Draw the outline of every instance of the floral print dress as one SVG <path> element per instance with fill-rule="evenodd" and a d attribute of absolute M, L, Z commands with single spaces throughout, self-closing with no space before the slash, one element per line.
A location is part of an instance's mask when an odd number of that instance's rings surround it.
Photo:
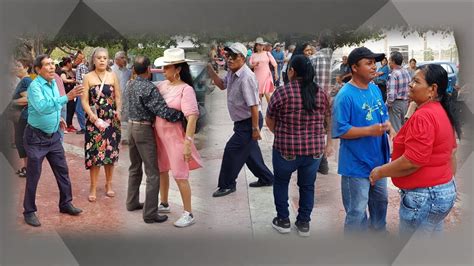
<path fill-rule="evenodd" d="M 86 169 L 90 169 L 91 166 L 100 166 L 109 164 L 113 164 L 119 159 L 119 144 L 121 139 L 120 122 L 119 120 L 115 118 L 116 107 L 114 87 L 105 83 L 99 98 L 98 95 L 100 89 L 100 85 L 92 86 L 89 90 L 89 106 L 94 106 L 97 111 L 97 116 L 111 125 L 101 132 L 89 119 L 86 119 L 85 150 L 85 165 Z"/>

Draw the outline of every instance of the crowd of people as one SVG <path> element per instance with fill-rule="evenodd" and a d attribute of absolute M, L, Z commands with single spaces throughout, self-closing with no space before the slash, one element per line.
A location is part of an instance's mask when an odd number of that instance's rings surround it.
<path fill-rule="evenodd" d="M 333 153 L 333 139 L 340 139 L 338 172 L 341 176 L 341 189 L 343 204 L 346 214 L 344 225 L 345 233 L 366 231 L 385 232 L 388 201 L 387 178 L 392 178 L 394 185 L 401 190 L 400 211 L 400 234 L 419 232 L 428 235 L 442 231 L 443 221 L 453 206 L 456 198 L 456 190 L 454 178 L 456 171 L 456 137 L 461 138 L 461 126 L 450 105 L 447 71 L 439 65 L 431 64 L 416 69 L 416 62 L 413 58 L 408 69 L 402 68 L 403 56 L 398 52 L 392 52 L 388 60 L 383 53 L 376 54 L 364 47 L 354 48 L 348 56 L 343 56 L 335 84 L 331 84 L 331 61 L 332 51 L 326 37 L 321 35 L 318 50 L 308 43 L 289 46 L 288 52 L 282 56 L 282 69 L 278 68 L 276 57 L 264 48 L 270 46 L 260 38 L 256 38 L 254 51 L 250 52 L 244 44 L 236 43 L 224 48 L 227 53 L 228 72 L 224 79 L 220 78 L 212 67 L 208 69 L 212 80 L 222 90 L 227 89 L 229 114 L 234 122 L 234 134 L 226 144 L 217 191 L 212 196 L 219 197 L 235 192 L 237 174 L 245 163 L 258 179 L 251 187 L 273 185 L 274 202 L 277 214 L 271 224 L 279 233 L 289 233 L 291 229 L 288 207 L 288 186 L 292 173 L 296 171 L 299 190 L 298 213 L 294 224 L 300 236 L 308 236 L 310 231 L 310 219 L 314 204 L 315 184 L 318 171 L 324 163 L 327 172 L 327 157 Z M 263 176 L 267 168 L 261 158 L 258 142 L 260 135 L 262 115 L 261 108 L 263 94 L 267 97 L 268 107 L 265 116 L 266 127 L 275 135 L 272 155 L 273 175 Z M 277 82 L 281 75 L 285 76 L 280 87 Z M 278 42 L 274 47 L 277 53 L 281 48 Z M 408 111 L 409 99 L 414 108 Z M 271 66 L 279 71 L 272 73 Z"/>
<path fill-rule="evenodd" d="M 337 173 L 341 175 L 341 190 L 343 205 L 346 213 L 344 226 L 345 232 L 385 231 L 388 201 L 387 177 L 400 189 L 400 232 L 442 232 L 443 220 L 452 208 L 456 197 L 455 177 L 456 169 L 456 136 L 461 137 L 460 123 L 450 108 L 447 72 L 439 65 L 429 64 L 418 69 L 411 59 L 409 69 L 402 68 L 403 56 L 398 52 L 392 52 L 387 60 L 384 53 L 375 53 L 364 47 L 355 48 L 343 59 L 335 84 L 331 84 L 332 51 L 327 36 L 321 35 L 317 47 L 308 43 L 290 45 L 285 52 L 281 43 L 269 44 L 259 37 L 251 48 L 237 41 L 228 46 L 212 46 L 208 70 L 210 78 L 217 87 L 227 91 L 227 105 L 234 132 L 225 146 L 218 181 L 218 188 L 211 196 L 223 197 L 236 191 L 237 176 L 245 164 L 257 179 L 250 187 L 272 186 L 276 215 L 271 224 L 280 233 L 291 232 L 288 199 L 289 182 L 293 173 L 297 172 L 299 195 L 298 215 L 294 224 L 300 236 L 309 236 L 317 173 L 327 174 L 329 169 L 327 157 L 333 155 L 333 139 L 340 139 Z M 199 111 L 188 61 L 182 48 L 171 48 L 164 51 L 164 55 L 152 63 L 163 68 L 165 80 L 154 85 L 150 80 L 152 62 L 145 56 L 139 55 L 134 58 L 131 71 L 127 66 L 127 54 L 121 51 L 116 53 L 111 67 L 108 49 L 98 47 L 93 50 L 88 63 L 80 50 L 73 58 L 65 57 L 57 67 L 48 55 L 41 55 L 32 60 L 16 59 L 15 74 L 20 80 L 13 95 L 10 109 L 14 110 L 15 143 L 23 163 L 17 174 L 26 178 L 23 219 L 31 226 L 40 226 L 35 202 L 36 191 L 45 157 L 49 161 L 60 190 L 59 211 L 71 215 L 79 215 L 83 211 L 73 205 L 70 175 L 62 143 L 65 133 L 84 134 L 84 168 L 89 170 L 90 182 L 88 201 L 92 204 L 97 201 L 97 189 L 100 167 L 105 169 L 105 196 L 115 197 L 113 186 L 114 167 L 119 159 L 121 144 L 129 144 L 130 163 L 126 207 L 128 211 L 142 210 L 145 223 L 161 223 L 169 218 L 163 214 L 171 211 L 168 194 L 170 172 L 178 186 L 183 204 L 183 211 L 175 226 L 186 227 L 195 223 L 191 200 L 190 171 L 202 167 L 203 162 L 194 144 L 194 138 Z M 258 143 L 264 123 L 275 136 L 272 155 L 273 172 L 265 163 Z M 146 202 L 139 202 L 139 190 L 143 175 L 143 164 L 146 177 Z M 223 79 L 217 74 L 221 65 L 228 71 Z M 264 95 L 269 105 L 264 115 L 261 108 Z M 77 131 L 72 124 L 74 113 L 81 128 Z"/>

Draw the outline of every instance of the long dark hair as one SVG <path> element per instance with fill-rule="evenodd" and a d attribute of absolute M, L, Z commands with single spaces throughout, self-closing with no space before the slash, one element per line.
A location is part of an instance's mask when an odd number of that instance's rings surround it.
<path fill-rule="evenodd" d="M 428 64 L 418 68 L 424 73 L 426 82 L 430 86 L 437 83 L 437 92 L 439 100 L 442 106 L 446 112 L 451 123 L 460 140 L 462 132 L 460 122 L 454 113 L 455 107 L 452 102 L 451 95 L 447 93 L 448 81 L 448 75 L 445 69 L 441 66 L 437 64 Z"/>
<path fill-rule="evenodd" d="M 191 74 L 189 65 L 187 62 L 183 62 L 175 65 L 175 68 L 181 67 L 181 70 L 179 74 L 181 80 L 190 86 L 193 87 L 193 80 Z"/>
<path fill-rule="evenodd" d="M 310 60 L 305 56 L 301 54 L 297 55 L 293 55 L 290 62 L 289 61 L 288 69 L 292 68 L 294 71 L 297 78 L 301 81 L 300 92 L 301 97 L 303 105 L 303 109 L 310 112 L 317 109 L 316 102 L 316 96 L 318 92 L 319 88 L 317 84 L 314 81 L 315 72 Z"/>

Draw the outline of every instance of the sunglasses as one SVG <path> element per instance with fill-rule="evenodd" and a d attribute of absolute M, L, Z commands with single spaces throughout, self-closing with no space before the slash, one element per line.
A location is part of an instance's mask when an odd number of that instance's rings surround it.
<path fill-rule="evenodd" d="M 231 52 L 227 52 L 226 55 L 228 59 L 236 60 L 238 56 L 238 54 Z"/>

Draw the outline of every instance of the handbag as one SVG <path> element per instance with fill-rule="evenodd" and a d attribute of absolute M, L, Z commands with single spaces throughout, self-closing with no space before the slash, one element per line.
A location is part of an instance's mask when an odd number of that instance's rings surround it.
<path fill-rule="evenodd" d="M 271 64 L 271 60 L 270 57 L 269 52 L 265 52 L 267 53 L 267 56 L 269 60 L 269 67 L 272 72 L 276 71 L 275 70 L 274 66 Z"/>
<path fill-rule="evenodd" d="M 94 124 L 100 131 L 104 131 L 110 124 L 104 121 L 103 119 L 99 118 L 94 122 Z M 98 94 L 97 95 L 96 102 L 98 103 L 100 96 L 101 92 L 102 92 L 105 81 L 107 77 L 107 72 L 106 72 L 103 80 L 101 83 Z M 94 107 L 97 117 L 99 117 L 98 110 Z"/>

